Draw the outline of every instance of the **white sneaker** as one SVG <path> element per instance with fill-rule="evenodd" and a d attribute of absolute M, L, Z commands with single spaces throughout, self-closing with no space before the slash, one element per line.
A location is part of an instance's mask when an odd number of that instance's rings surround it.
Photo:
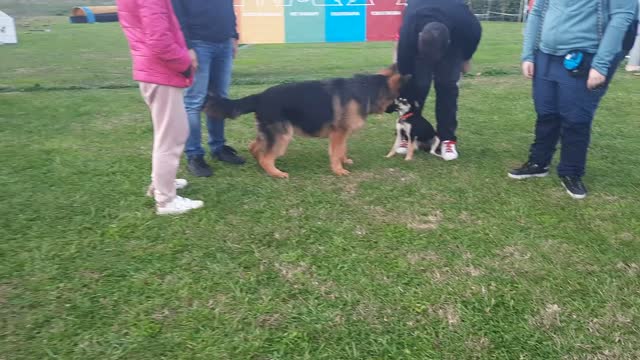
<path fill-rule="evenodd" d="M 404 140 L 402 140 L 398 147 L 396 149 L 396 153 L 401 155 L 406 154 L 407 154 L 408 150 L 408 141 Z"/>
<path fill-rule="evenodd" d="M 161 207 L 157 206 L 156 213 L 159 215 L 176 215 L 185 213 L 192 210 L 200 208 L 204 205 L 203 201 L 196 200 L 192 200 L 184 197 L 176 196 L 172 201 L 168 203 Z"/>
<path fill-rule="evenodd" d="M 456 141 L 447 140 L 446 141 L 442 141 L 441 150 L 441 157 L 446 161 L 454 160 L 458 158 L 458 153 L 456 149 Z"/>
<path fill-rule="evenodd" d="M 175 179 L 175 186 L 176 190 L 179 190 L 184 188 L 188 185 L 188 181 L 185 179 Z M 150 184 L 146 195 L 149 197 L 153 197 L 154 196 L 153 191 L 154 190 L 152 186 Z"/>
<path fill-rule="evenodd" d="M 179 190 L 184 188 L 188 185 L 188 181 L 185 179 L 181 179 L 177 178 L 176 180 L 175 178 L 175 184 L 176 190 Z"/>

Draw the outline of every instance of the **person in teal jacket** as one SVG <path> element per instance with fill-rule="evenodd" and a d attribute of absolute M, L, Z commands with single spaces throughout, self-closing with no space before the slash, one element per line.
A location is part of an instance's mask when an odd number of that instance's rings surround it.
<path fill-rule="evenodd" d="M 522 53 L 522 70 L 525 77 L 533 80 L 533 98 L 537 115 L 535 130 L 535 140 L 531 146 L 528 161 L 520 167 L 509 171 L 508 176 L 515 179 L 546 176 L 557 145 L 561 140 L 561 152 L 557 172 L 565 189 L 574 198 L 580 199 L 586 197 L 587 191 L 582 179 L 585 173 L 588 146 L 590 142 L 592 121 L 600 101 L 607 91 L 610 82 L 624 54 L 622 47 L 624 37 L 637 15 L 637 2 L 629 0 L 537 0 L 527 20 Z"/>

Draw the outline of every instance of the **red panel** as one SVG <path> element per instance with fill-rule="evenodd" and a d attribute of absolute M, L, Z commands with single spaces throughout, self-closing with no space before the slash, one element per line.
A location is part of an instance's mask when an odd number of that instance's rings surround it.
<path fill-rule="evenodd" d="M 371 0 L 369 6 L 367 6 L 367 41 L 390 41 L 395 39 L 402 22 L 402 12 L 406 6 L 406 0 Z"/>

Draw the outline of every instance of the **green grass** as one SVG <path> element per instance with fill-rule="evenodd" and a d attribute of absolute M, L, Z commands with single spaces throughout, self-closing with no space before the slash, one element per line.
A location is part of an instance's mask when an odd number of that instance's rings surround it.
<path fill-rule="evenodd" d="M 0 0 L 0 9 L 11 16 L 21 18 L 39 16 L 49 16 L 53 15 L 62 16 L 70 16 L 71 10 L 73 7 L 78 6 L 115 5 L 115 0 Z"/>
<path fill-rule="evenodd" d="M 126 44 L 116 24 L 73 25 L 51 18 L 28 21 L 32 24 L 51 23 L 51 33 L 29 33 L 21 26 L 20 45 L 0 47 L 0 180 L 3 190 L 0 199 L 0 359 L 627 359 L 640 359 L 640 223 L 637 113 L 638 79 L 620 72 L 595 120 L 587 180 L 591 194 L 585 201 L 573 201 L 562 191 L 556 176 L 517 183 L 506 178 L 505 169 L 524 161 L 534 122 L 528 82 L 517 75 L 520 27 L 516 24 L 488 24 L 473 72 L 486 74 L 465 78 L 460 92 L 460 160 L 448 164 L 421 153 L 414 162 L 383 158 L 393 140 L 393 116 L 374 116 L 349 143 L 354 163 L 352 176 L 337 179 L 329 171 L 325 140 L 296 138 L 278 165 L 292 176 L 288 181 L 270 179 L 251 158 L 243 168 L 215 164 L 215 177 L 205 179 L 186 177 L 192 182 L 184 195 L 206 201 L 203 209 L 181 217 L 155 217 L 152 201 L 144 197 L 150 169 L 151 127 L 147 111 L 132 80 Z M 390 44 L 356 44 L 252 46 L 242 50 L 235 65 L 233 96 L 253 93 L 277 82 L 376 71 L 390 60 Z M 246 147 L 255 134 L 250 116 L 228 122 L 228 142 L 247 156 Z"/>

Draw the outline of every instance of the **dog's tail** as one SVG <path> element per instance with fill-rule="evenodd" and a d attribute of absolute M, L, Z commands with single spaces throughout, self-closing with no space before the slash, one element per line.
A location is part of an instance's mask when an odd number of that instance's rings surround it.
<path fill-rule="evenodd" d="M 242 115 L 255 112 L 257 109 L 260 94 L 256 94 L 235 100 L 229 99 L 214 95 L 209 95 L 204 110 L 207 115 L 214 118 L 234 119 Z"/>

